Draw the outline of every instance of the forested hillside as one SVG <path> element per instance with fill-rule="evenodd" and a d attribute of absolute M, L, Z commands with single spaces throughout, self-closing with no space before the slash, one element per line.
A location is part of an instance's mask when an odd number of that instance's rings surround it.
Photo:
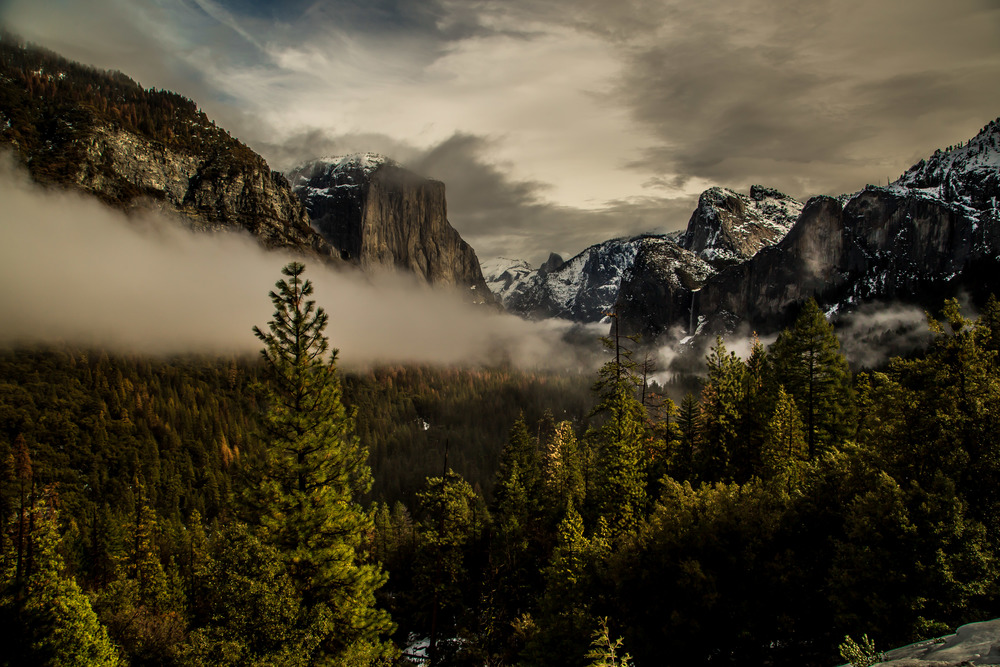
<path fill-rule="evenodd" d="M 147 138 L 181 152 L 227 155 L 229 160 L 260 160 L 259 156 L 209 119 L 192 100 L 166 90 L 146 90 L 122 72 L 107 72 L 70 61 L 53 52 L 34 46 L 27 46 L 13 35 L 3 32 L 0 42 L 0 143 L 9 144 L 19 152 L 34 178 L 41 183 L 69 184 L 76 174 L 83 159 L 84 140 L 95 125 L 110 125 Z M 107 203 L 124 204 L 145 193 L 136 191 L 120 191 Z"/>
<path fill-rule="evenodd" d="M 409 661 L 417 646 L 437 664 L 590 665 L 629 653 L 636 665 L 743 664 L 832 665 L 845 635 L 873 637 L 879 646 L 896 645 L 996 615 L 1000 461 L 995 436 L 1000 418 L 1000 306 L 992 300 L 978 321 L 966 320 L 952 301 L 931 324 L 935 342 L 923 353 L 854 377 L 829 324 L 812 301 L 770 348 L 757 344 L 745 360 L 728 351 L 720 339 L 708 355 L 701 390 L 676 403 L 645 390 L 629 339 L 608 339 L 608 361 L 594 378 L 555 377 L 505 369 L 385 368 L 338 378 L 322 332 L 326 316 L 306 303 L 300 265 L 290 265 L 276 295 L 273 328 L 258 331 L 268 355 L 259 359 L 149 358 L 67 348 L 10 350 L 0 355 L 0 625 L 7 634 L 2 664 L 384 664 Z"/>

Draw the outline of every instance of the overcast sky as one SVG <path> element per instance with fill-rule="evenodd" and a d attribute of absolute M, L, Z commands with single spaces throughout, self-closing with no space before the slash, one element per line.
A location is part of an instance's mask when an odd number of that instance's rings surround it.
<path fill-rule="evenodd" d="M 94 66 L 121 70 L 145 86 L 171 89 L 193 98 L 209 115 L 282 169 L 315 156 L 369 150 L 381 152 L 447 185 L 450 221 L 485 259 L 501 254 L 541 262 L 551 250 L 569 257 L 587 245 L 618 235 L 683 228 L 701 190 L 716 184 L 745 191 L 755 182 L 777 188 L 799 198 L 852 191 L 893 178 L 932 150 L 970 138 L 1000 111 L 1000 0 L 546 0 L 289 0 L 0 0 L 0 24 L 27 39 Z"/>

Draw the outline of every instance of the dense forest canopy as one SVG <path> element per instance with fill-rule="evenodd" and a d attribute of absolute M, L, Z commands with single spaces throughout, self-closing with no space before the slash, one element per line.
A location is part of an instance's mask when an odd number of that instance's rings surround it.
<path fill-rule="evenodd" d="M 958 624 L 996 616 L 1000 462 L 995 435 L 1000 417 L 1000 306 L 992 300 L 974 322 L 951 301 L 931 323 L 933 342 L 924 352 L 852 375 L 833 331 L 813 302 L 768 348 L 757 342 L 743 359 L 717 340 L 706 358 L 700 389 L 675 402 L 647 387 L 641 349 L 624 337 L 607 339 L 608 359 L 596 377 L 554 376 L 503 368 L 448 369 L 393 367 L 342 376 L 327 348 L 321 312 L 309 305 L 300 269 L 291 264 L 274 295 L 277 328 L 259 330 L 267 354 L 260 358 L 146 357 L 72 348 L 21 348 L 0 353 L 0 624 L 9 632 L 2 664 L 386 664 L 430 657 L 434 664 L 557 665 L 662 664 L 833 664 L 845 635 L 870 637 L 883 647 L 943 633 Z"/>

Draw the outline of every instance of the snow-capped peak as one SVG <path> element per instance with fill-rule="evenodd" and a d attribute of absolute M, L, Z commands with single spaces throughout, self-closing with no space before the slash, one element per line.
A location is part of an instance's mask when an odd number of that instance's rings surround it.
<path fill-rule="evenodd" d="M 369 175 L 384 164 L 395 164 L 392 160 L 380 154 L 371 152 L 365 152 L 339 156 L 331 156 L 318 159 L 317 162 L 324 162 L 328 164 L 328 173 L 351 170 L 359 170 L 364 172 L 366 176 Z"/>
<path fill-rule="evenodd" d="M 396 165 L 395 161 L 378 153 L 367 152 L 342 155 L 321 157 L 307 161 L 293 168 L 286 173 L 294 189 L 304 187 L 317 178 L 325 182 L 341 182 L 343 177 L 347 178 L 347 182 L 356 183 L 359 175 L 366 181 L 377 170 L 384 165 Z"/>
<path fill-rule="evenodd" d="M 892 188 L 920 191 L 924 194 L 950 201 L 958 201 L 975 206 L 985 193 L 976 191 L 992 191 L 993 187 L 984 187 L 987 181 L 995 182 L 997 173 L 1000 168 L 1000 117 L 988 124 L 973 138 L 968 142 L 937 151 L 930 157 L 917 163 L 891 184 Z"/>

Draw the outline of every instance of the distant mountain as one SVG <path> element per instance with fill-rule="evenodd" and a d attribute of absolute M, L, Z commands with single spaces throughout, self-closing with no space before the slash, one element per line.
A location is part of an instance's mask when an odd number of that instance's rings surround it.
<path fill-rule="evenodd" d="M 448 221 L 444 183 L 417 176 L 384 156 L 368 153 L 354 155 L 320 158 L 295 167 L 287 173 L 294 191 L 304 204 L 314 227 L 339 253 L 342 259 L 359 264 L 363 268 L 385 267 L 410 271 L 433 284 L 468 287 L 478 295 L 477 302 L 494 301 L 485 282 L 475 253 Z"/>
<path fill-rule="evenodd" d="M 684 232 L 664 235 L 647 235 L 611 240 L 591 246 L 564 263 L 556 254 L 534 272 L 521 260 L 495 261 L 484 267 L 487 283 L 508 310 L 532 318 L 557 317 L 579 322 L 596 322 L 604 318 L 622 298 L 621 290 L 628 285 L 627 300 L 657 302 L 664 294 L 664 289 L 695 288 L 720 270 L 743 261 L 784 237 L 802 207 L 801 203 L 773 189 L 753 185 L 749 196 L 722 188 L 713 188 L 703 192 Z"/>
<path fill-rule="evenodd" d="M 643 299 L 628 283 L 621 290 L 635 298 L 619 301 L 620 314 L 630 329 L 655 338 L 670 332 L 688 334 L 730 331 L 742 325 L 764 333 L 785 325 L 805 300 L 813 296 L 830 315 L 851 311 L 861 304 L 876 301 L 904 301 L 937 310 L 944 298 L 966 291 L 977 298 L 1000 288 L 1000 119 L 987 125 L 974 139 L 921 161 L 888 187 L 869 186 L 860 192 L 838 198 L 816 197 L 808 201 L 789 233 L 775 245 L 765 248 L 748 260 L 709 277 L 702 285 L 666 290 L 656 298 Z M 636 272 L 630 280 L 649 282 L 654 279 Z"/>

